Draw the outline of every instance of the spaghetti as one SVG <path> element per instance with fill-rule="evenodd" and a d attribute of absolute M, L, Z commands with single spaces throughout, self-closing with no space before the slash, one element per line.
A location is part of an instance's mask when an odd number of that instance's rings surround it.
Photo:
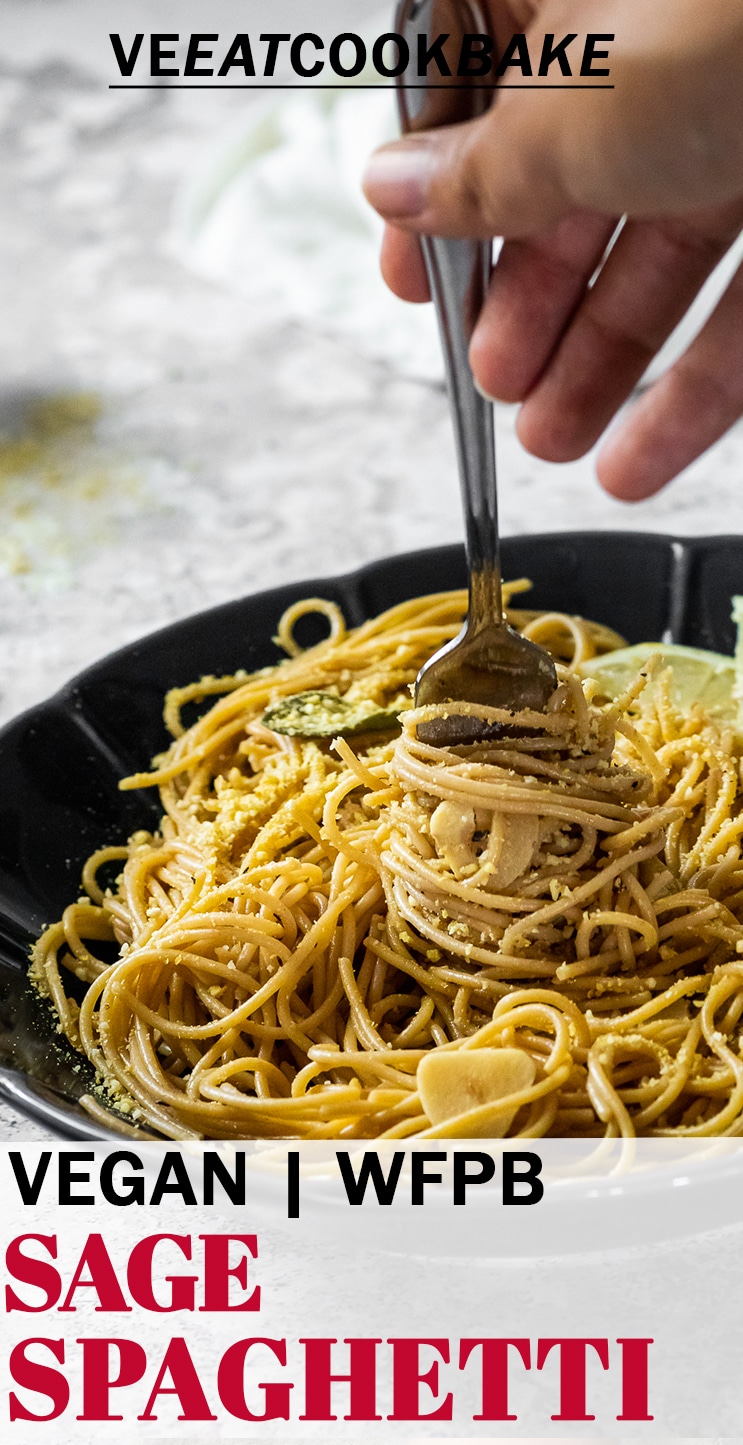
<path fill-rule="evenodd" d="M 671 704 L 670 677 L 639 677 L 613 705 L 578 680 L 575 667 L 622 642 L 604 627 L 561 615 L 510 611 L 509 619 L 560 659 L 558 688 L 545 715 L 474 710 L 501 728 L 487 742 L 445 749 L 420 742 L 409 689 L 423 661 L 459 630 L 467 599 L 459 592 L 417 598 L 349 632 L 336 605 L 311 599 L 283 616 L 278 635 L 288 660 L 254 674 L 209 679 L 169 693 L 164 716 L 175 741 L 150 772 L 125 780 L 124 787 L 159 786 L 164 812 L 161 830 L 97 852 L 83 870 L 84 896 L 35 945 L 31 975 L 52 1002 L 68 1041 L 87 1055 L 116 1111 L 171 1138 L 367 1138 L 743 1134 L 743 814 L 734 738 L 697 710 L 680 712 Z M 399 729 L 332 743 L 278 735 L 261 722 L 266 707 L 310 687 L 400 710 Z M 303 653 L 293 635 L 299 616 L 318 609 L 328 617 L 330 637 Z M 186 728 L 182 709 L 216 698 L 207 712 Z M 87 987 L 80 1006 L 71 995 L 70 972 Z M 98 942 L 118 945 L 113 964 L 95 952 Z M 111 888 L 98 876 L 111 863 L 122 870 Z M 527 584 L 506 587 L 507 604 Z"/>

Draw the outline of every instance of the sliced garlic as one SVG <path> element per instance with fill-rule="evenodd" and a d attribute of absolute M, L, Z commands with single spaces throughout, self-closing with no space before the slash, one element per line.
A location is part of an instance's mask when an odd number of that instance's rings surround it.
<path fill-rule="evenodd" d="M 493 816 L 493 834 L 498 827 L 498 847 L 493 871 L 490 875 L 491 886 L 500 889 L 510 886 L 531 864 L 540 836 L 540 821 L 538 815 L 526 814 L 502 814 Z"/>
<path fill-rule="evenodd" d="M 475 829 L 475 817 L 474 810 L 452 800 L 443 800 L 431 815 L 430 832 L 439 856 L 455 874 L 471 866 L 475 860 L 473 841 L 473 836 Z"/>
<path fill-rule="evenodd" d="M 503 1107 L 502 1101 L 518 1095 L 533 1084 L 536 1072 L 534 1060 L 522 1050 L 482 1048 L 451 1051 L 434 1051 L 426 1055 L 418 1066 L 416 1083 L 425 1113 L 432 1126 L 447 1125 L 446 1134 L 462 1137 L 501 1138 L 505 1136 L 520 1106 L 517 1101 L 512 1108 Z M 457 1120 L 454 1129 L 451 1122 Z"/>

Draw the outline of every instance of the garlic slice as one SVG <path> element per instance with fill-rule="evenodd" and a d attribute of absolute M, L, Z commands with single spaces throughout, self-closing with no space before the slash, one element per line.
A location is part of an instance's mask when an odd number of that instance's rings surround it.
<path fill-rule="evenodd" d="M 474 853 L 473 838 L 475 830 L 475 817 L 474 810 L 452 800 L 443 800 L 431 815 L 430 830 L 438 855 L 454 873 L 458 874 L 476 862 Z"/>
<path fill-rule="evenodd" d="M 493 833 L 499 825 L 500 833 L 500 843 L 494 868 L 490 875 L 491 886 L 500 889 L 510 886 L 530 865 L 539 842 L 540 820 L 536 814 L 499 814 L 493 818 Z"/>
<path fill-rule="evenodd" d="M 416 1081 L 424 1112 L 432 1125 L 449 1125 L 445 1133 L 461 1137 L 500 1138 L 505 1136 L 520 1106 L 517 1101 L 512 1108 L 503 1107 L 502 1101 L 520 1094 L 533 1084 L 536 1073 L 535 1061 L 522 1050 L 511 1048 L 483 1048 L 431 1052 L 422 1059 L 418 1067 Z M 456 1127 L 452 1129 L 450 1121 L 456 1121 Z"/>

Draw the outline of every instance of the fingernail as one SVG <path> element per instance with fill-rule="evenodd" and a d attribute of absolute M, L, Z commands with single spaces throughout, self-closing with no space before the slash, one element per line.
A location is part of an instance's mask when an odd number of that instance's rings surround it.
<path fill-rule="evenodd" d="M 498 399 L 485 390 L 476 377 L 473 375 L 474 386 L 476 390 L 485 401 L 495 404 Z"/>
<path fill-rule="evenodd" d="M 381 150 L 372 155 L 366 167 L 363 182 L 364 191 L 371 204 L 385 216 L 391 218 L 415 217 L 425 208 L 429 185 L 434 167 L 434 157 L 426 147 L 405 145 Z"/>

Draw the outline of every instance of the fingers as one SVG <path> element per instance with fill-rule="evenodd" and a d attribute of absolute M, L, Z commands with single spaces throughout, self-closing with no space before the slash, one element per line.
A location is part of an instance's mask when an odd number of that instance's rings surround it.
<path fill-rule="evenodd" d="M 606 491 L 625 501 L 638 501 L 654 494 L 718 440 L 743 413 L 743 271 L 739 271 L 706 326 L 684 355 L 634 407 L 625 423 L 609 438 L 598 458 L 598 476 Z"/>
<path fill-rule="evenodd" d="M 546 366 L 603 255 L 616 221 L 585 213 L 577 213 L 561 221 L 547 236 L 525 241 L 508 241 L 503 247 L 491 281 L 488 296 L 472 340 L 470 359 L 475 378 L 486 394 L 506 402 L 521 401 L 531 391 Z"/>
<path fill-rule="evenodd" d="M 375 153 L 364 178 L 367 197 L 386 219 L 403 228 L 446 237 L 524 237 L 540 234 L 578 207 L 608 215 L 626 212 L 635 216 L 678 215 L 694 207 L 723 203 L 738 194 L 743 156 L 743 130 L 740 107 L 740 74 L 743 61 L 743 15 L 729 0 L 675 0 L 674 5 L 648 5 L 646 0 L 584 0 L 582 26 L 612 34 L 611 87 L 602 91 L 586 80 L 572 90 L 532 67 L 527 91 L 508 88 L 522 81 L 506 74 L 494 106 L 479 120 L 410 136 Z M 570 7 L 558 0 L 546 0 L 526 36 L 539 49 L 541 27 L 558 32 Z"/>
<path fill-rule="evenodd" d="M 403 300 L 415 303 L 422 303 L 430 300 L 430 288 L 418 236 L 387 225 L 383 237 L 380 260 L 381 269 L 384 280 L 393 293 Z"/>
<path fill-rule="evenodd" d="M 518 422 L 519 437 L 529 451 L 549 461 L 571 461 L 589 451 L 633 389 L 649 363 L 685 313 L 709 274 L 728 248 L 743 222 L 743 207 L 739 204 L 686 221 L 631 222 L 623 229 L 594 286 L 588 292 L 541 377 L 525 401 Z"/>

